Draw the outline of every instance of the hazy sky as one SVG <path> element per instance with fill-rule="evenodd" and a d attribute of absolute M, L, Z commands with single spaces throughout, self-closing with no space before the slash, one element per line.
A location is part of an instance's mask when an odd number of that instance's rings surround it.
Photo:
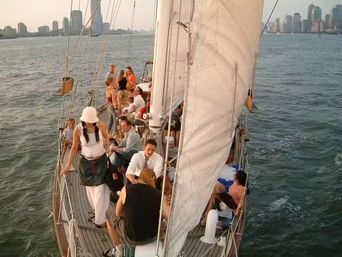
<path fill-rule="evenodd" d="M 52 21 L 57 20 L 61 28 L 61 22 L 63 17 L 69 17 L 70 9 L 70 0 L 0 0 L 0 28 L 3 29 L 7 24 L 17 29 L 17 23 L 24 22 L 31 32 L 37 31 L 38 26 L 47 25 L 51 28 Z M 284 16 L 298 11 L 306 19 L 308 5 L 312 3 L 322 8 L 323 18 L 326 13 L 330 13 L 331 9 L 337 4 L 342 4 L 342 0 L 280 0 L 271 20 L 275 20 L 278 16 L 283 20 Z M 136 6 L 134 18 L 134 29 L 150 29 L 153 23 L 154 7 L 155 0 L 136 0 Z M 130 28 L 133 5 L 134 0 L 121 0 L 121 7 L 114 28 Z M 265 0 L 264 11 L 264 20 L 266 20 L 276 0 Z M 73 0 L 74 5 L 74 9 L 78 9 L 80 4 L 81 10 L 85 10 L 87 0 Z M 110 0 L 102 0 L 102 14 L 105 21 L 106 11 L 108 8 Z"/>

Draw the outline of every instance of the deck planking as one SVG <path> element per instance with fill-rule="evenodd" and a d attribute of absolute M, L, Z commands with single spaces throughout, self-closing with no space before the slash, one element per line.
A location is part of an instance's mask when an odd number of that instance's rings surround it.
<path fill-rule="evenodd" d="M 70 196 L 74 218 L 77 220 L 80 234 L 79 236 L 83 241 L 85 245 L 85 249 L 80 249 L 80 243 L 78 239 L 77 245 L 79 249 L 77 251 L 77 256 L 82 256 L 88 252 L 90 256 L 97 257 L 102 257 L 102 252 L 109 248 L 113 247 L 107 230 L 97 228 L 87 219 L 91 216 L 90 212 L 92 211 L 86 195 L 85 187 L 81 185 L 79 175 L 77 170 L 79 155 L 74 162 L 75 171 L 69 173 L 66 178 L 67 186 Z M 221 247 L 216 244 L 213 245 L 204 243 L 199 238 L 204 235 L 205 228 L 199 225 L 190 232 L 181 251 L 186 256 L 192 257 L 211 256 L 218 256 L 221 254 L 223 247 Z M 55 206 L 59 204 L 59 198 L 57 194 L 54 198 L 54 217 L 57 239 L 62 257 L 63 256 L 67 256 L 67 235 L 67 224 L 60 225 L 56 225 L 57 221 L 59 208 Z M 99 115 L 100 120 L 107 123 L 108 117 L 106 109 L 102 109 Z M 68 204 L 65 204 L 66 214 L 64 212 L 63 223 L 66 223 L 66 215 L 70 220 L 71 216 L 71 210 Z M 115 206 L 111 202 L 108 212 L 109 216 L 113 219 Z M 55 185 L 54 192 L 58 193 L 58 185 Z M 59 178 L 55 178 L 55 183 L 58 183 Z"/>

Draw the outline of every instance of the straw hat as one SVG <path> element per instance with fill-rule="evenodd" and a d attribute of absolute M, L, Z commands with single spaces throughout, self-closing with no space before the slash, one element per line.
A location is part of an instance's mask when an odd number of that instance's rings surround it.
<path fill-rule="evenodd" d="M 90 106 L 89 106 L 85 108 L 84 109 L 82 113 L 82 117 L 81 115 L 80 120 L 85 122 L 88 123 L 95 123 L 99 121 L 98 117 L 97 116 L 97 112 L 95 108 Z"/>

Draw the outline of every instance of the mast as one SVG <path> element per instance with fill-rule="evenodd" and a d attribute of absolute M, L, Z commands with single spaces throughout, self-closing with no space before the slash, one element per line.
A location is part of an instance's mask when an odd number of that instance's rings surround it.
<path fill-rule="evenodd" d="M 149 126 L 152 131 L 156 133 L 161 129 L 162 121 L 163 101 L 163 97 L 164 91 L 162 90 L 166 82 L 165 78 L 167 66 L 167 61 L 169 30 L 169 24 L 171 9 L 171 5 L 172 1 L 159 1 L 158 6 L 156 26 L 155 47 L 153 64 L 154 64 L 152 79 L 153 84 L 152 89 L 151 105 L 150 110 L 149 119 Z"/>

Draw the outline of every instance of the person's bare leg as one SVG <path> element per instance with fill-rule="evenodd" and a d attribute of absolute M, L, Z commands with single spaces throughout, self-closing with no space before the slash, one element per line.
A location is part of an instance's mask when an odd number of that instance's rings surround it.
<path fill-rule="evenodd" d="M 179 143 L 180 133 L 180 131 L 176 131 L 175 138 L 175 144 L 178 148 Z"/>
<path fill-rule="evenodd" d="M 113 228 L 112 223 L 112 222 L 107 219 L 107 227 L 111 240 L 115 247 L 116 246 L 117 246 L 121 244 L 120 238 L 120 234 Z"/>
<path fill-rule="evenodd" d="M 223 184 L 219 183 L 217 183 L 214 187 L 213 191 L 211 195 L 205 212 L 205 221 L 209 212 L 215 205 L 215 201 L 216 195 L 221 193 L 224 192 L 225 192 L 225 188 Z"/>

